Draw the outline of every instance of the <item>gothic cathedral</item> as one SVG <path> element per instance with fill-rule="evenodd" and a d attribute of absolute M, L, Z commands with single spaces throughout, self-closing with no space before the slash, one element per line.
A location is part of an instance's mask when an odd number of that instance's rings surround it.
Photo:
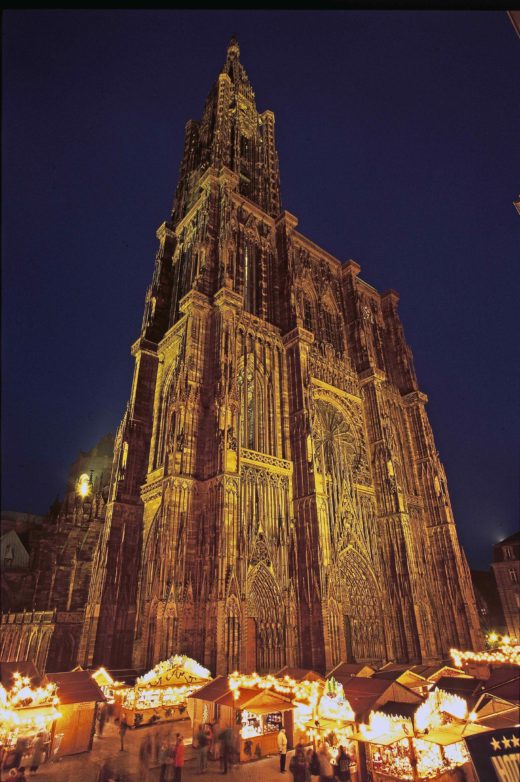
<path fill-rule="evenodd" d="M 104 526 L 95 556 L 78 662 L 145 669 L 175 652 L 187 653 L 217 673 L 280 670 L 286 663 L 327 671 L 339 662 L 429 661 L 446 657 L 450 647 L 480 648 L 480 632 L 468 567 L 457 537 L 443 468 L 440 462 L 398 312 L 398 295 L 390 290 L 382 295 L 360 278 L 356 262 L 342 263 L 297 231 L 297 219 L 281 207 L 274 113 L 257 111 L 254 93 L 239 58 L 239 44 L 232 38 L 222 70 L 207 99 L 200 122 L 188 121 L 179 179 L 171 219 L 159 227 L 154 275 L 147 293 L 141 334 L 132 347 L 135 369 L 130 399 L 116 438 L 114 464 Z"/>

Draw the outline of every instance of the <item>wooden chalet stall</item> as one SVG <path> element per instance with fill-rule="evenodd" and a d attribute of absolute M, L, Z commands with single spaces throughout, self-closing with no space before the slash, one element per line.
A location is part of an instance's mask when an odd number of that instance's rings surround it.
<path fill-rule="evenodd" d="M 89 671 L 77 670 L 72 672 L 54 673 L 49 673 L 46 678 L 57 687 L 60 716 L 56 723 L 55 730 L 55 737 L 62 737 L 56 747 L 55 756 L 60 757 L 91 751 L 95 730 L 97 709 L 99 704 L 107 702 L 105 696 Z"/>
<path fill-rule="evenodd" d="M 133 688 L 122 687 L 114 691 L 116 703 L 120 700 L 120 718 L 125 718 L 129 726 L 136 727 L 161 721 L 170 721 L 188 718 L 187 705 L 188 698 L 211 679 L 210 671 L 194 660 L 184 655 L 176 655 L 159 663 L 147 673 L 137 678 Z"/>
<path fill-rule="evenodd" d="M 245 762 L 265 756 L 277 753 L 277 737 L 280 727 L 284 727 L 287 734 L 289 748 L 293 747 L 293 724 L 292 715 L 294 705 L 290 697 L 265 687 L 245 687 L 233 688 L 230 684 L 230 679 L 220 676 L 192 695 L 190 710 L 195 732 L 201 726 L 209 725 L 217 739 L 220 732 L 230 729 L 233 734 L 234 745 L 241 762 Z"/>
<path fill-rule="evenodd" d="M 0 663 L 0 765 L 2 770 L 10 768 L 17 760 L 16 765 L 28 765 L 36 744 L 40 746 L 43 763 L 52 756 L 56 721 L 60 717 L 59 704 L 55 685 L 43 679 L 31 661 Z"/>

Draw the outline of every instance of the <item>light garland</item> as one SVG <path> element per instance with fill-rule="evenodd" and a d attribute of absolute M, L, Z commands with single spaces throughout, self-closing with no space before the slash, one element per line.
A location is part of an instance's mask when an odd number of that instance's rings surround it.
<path fill-rule="evenodd" d="M 57 685 L 51 682 L 44 687 L 31 688 L 31 681 L 29 677 L 24 677 L 19 673 L 13 674 L 14 682 L 9 691 L 4 690 L 5 695 L 0 697 L 4 705 L 9 703 L 16 708 L 21 708 L 39 706 L 51 706 L 60 703 L 56 694 Z"/>
<path fill-rule="evenodd" d="M 201 680 L 207 680 L 211 679 L 211 673 L 198 662 L 184 655 L 174 655 L 168 659 L 160 662 L 152 669 L 135 681 L 137 686 L 149 684 L 163 678 L 172 680 L 173 676 L 177 676 L 176 681 L 188 683 L 190 677 Z"/>
<path fill-rule="evenodd" d="M 507 636 L 502 639 L 502 645 L 495 649 L 481 652 L 463 651 L 451 649 L 450 654 L 456 667 L 463 668 L 464 664 L 473 662 L 476 663 L 499 664 L 512 665 L 520 666 L 520 646 L 517 642 L 511 643 L 506 643 L 505 640 L 510 640 Z"/>
<path fill-rule="evenodd" d="M 57 684 L 50 683 L 43 687 L 32 688 L 30 678 L 23 676 L 19 673 L 14 673 L 14 682 L 10 690 L 7 690 L 0 684 L 0 743 L 4 746 L 9 747 L 13 746 L 20 735 L 31 735 L 43 730 L 48 731 L 53 722 L 62 716 L 56 707 L 60 703 L 56 694 Z"/>
<path fill-rule="evenodd" d="M 305 681 L 298 682 L 287 675 L 282 678 L 277 677 L 271 674 L 261 676 L 255 672 L 251 674 L 241 674 L 236 671 L 228 676 L 229 687 L 233 694 L 234 699 L 238 700 L 241 688 L 250 689 L 271 689 L 280 694 L 293 697 L 298 700 L 305 702 L 313 707 L 317 704 L 322 684 L 318 681 Z"/>
<path fill-rule="evenodd" d="M 374 711 L 370 714 L 368 725 L 364 724 L 360 724 L 360 732 L 365 741 L 377 744 L 383 737 L 386 739 L 385 743 L 393 743 L 390 738 L 395 737 L 393 741 L 398 741 L 403 738 L 403 733 L 411 736 L 413 733 L 413 728 L 410 720 L 396 715 L 388 715 L 382 712 Z"/>
<path fill-rule="evenodd" d="M 467 702 L 461 697 L 438 689 L 430 692 L 426 701 L 418 707 L 414 718 L 416 729 L 422 732 L 438 727 L 450 721 L 445 715 L 455 717 L 460 720 L 464 720 L 468 718 L 468 713 Z"/>

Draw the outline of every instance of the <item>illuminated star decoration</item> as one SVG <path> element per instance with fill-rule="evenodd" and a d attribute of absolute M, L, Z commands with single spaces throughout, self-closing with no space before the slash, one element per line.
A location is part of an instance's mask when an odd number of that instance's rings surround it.
<path fill-rule="evenodd" d="M 502 742 L 505 750 L 510 748 L 511 741 L 505 737 L 503 735 L 502 740 Z"/>
<path fill-rule="evenodd" d="M 498 741 L 494 738 L 490 743 L 492 747 L 495 751 L 497 751 L 501 748 L 500 746 L 500 742 Z"/>
<path fill-rule="evenodd" d="M 513 746 L 513 747 L 517 748 L 520 747 L 520 738 L 516 736 L 513 735 L 510 740 Z"/>

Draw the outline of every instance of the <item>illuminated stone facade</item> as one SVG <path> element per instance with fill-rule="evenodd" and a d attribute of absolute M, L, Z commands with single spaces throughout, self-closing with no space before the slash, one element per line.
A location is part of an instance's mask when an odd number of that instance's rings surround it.
<path fill-rule="evenodd" d="M 154 276 L 147 293 L 141 334 L 132 347 L 135 371 L 130 400 L 117 435 L 113 476 L 103 533 L 96 555 L 78 662 L 146 668 L 174 652 L 185 652 L 216 672 L 277 670 L 286 664 L 328 670 L 340 661 L 418 661 L 446 657 L 450 647 L 479 648 L 480 630 L 468 568 L 457 538 L 443 467 L 439 458 L 399 316 L 395 291 L 380 294 L 360 278 L 356 262 L 340 262 L 297 231 L 297 219 L 281 207 L 273 113 L 257 113 L 254 94 L 239 59 L 239 45 L 232 39 L 223 68 L 206 101 L 201 121 L 187 123 L 181 170 L 171 220 L 160 225 Z"/>
<path fill-rule="evenodd" d="M 2 613 L 0 625 L 0 659 L 4 661 L 32 660 L 40 671 L 70 670 L 76 662 L 91 578 L 93 556 L 103 527 L 113 459 L 114 441 L 113 434 L 107 434 L 89 451 L 81 452 L 71 466 L 63 502 L 55 502 L 47 515 L 30 536 L 30 560 L 28 569 L 6 574 L 2 569 Z M 88 489 L 83 497 L 79 491 L 82 476 Z M 11 575 L 10 591 L 4 589 L 4 578 Z"/>

